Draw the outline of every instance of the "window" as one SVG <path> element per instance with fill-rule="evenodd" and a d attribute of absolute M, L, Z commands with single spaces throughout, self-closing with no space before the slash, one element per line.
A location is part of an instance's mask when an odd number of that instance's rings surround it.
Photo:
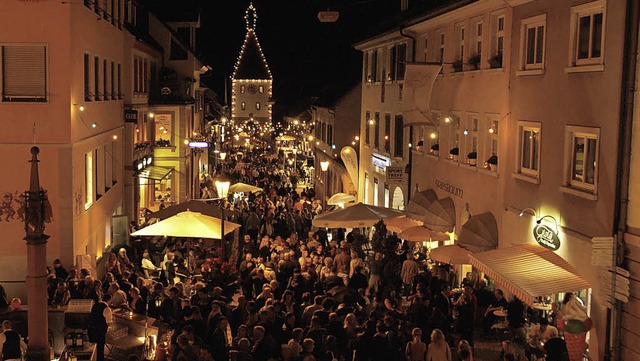
<path fill-rule="evenodd" d="M 374 181 L 373 198 L 373 204 L 374 206 L 378 206 L 379 202 L 379 186 L 378 179 L 374 177 Z"/>
<path fill-rule="evenodd" d="M 122 29 L 122 23 L 121 19 L 122 11 L 122 1 L 124 0 L 117 0 L 117 7 L 115 16 L 115 20 L 119 29 Z"/>
<path fill-rule="evenodd" d="M 84 70 L 83 68 L 84 76 L 84 99 L 88 102 L 92 100 L 92 94 L 90 90 L 91 86 L 90 81 L 90 55 L 85 53 L 84 56 Z"/>
<path fill-rule="evenodd" d="M 119 0 L 110 0 L 111 4 L 110 2 L 111 8 L 110 7 L 111 18 L 111 22 L 114 26 L 115 25 L 117 20 L 116 11 L 116 2 L 119 2 Z"/>
<path fill-rule="evenodd" d="M 389 208 L 390 208 L 390 192 L 389 185 L 385 183 L 384 188 L 384 207 Z"/>
<path fill-rule="evenodd" d="M 117 89 L 115 85 L 115 64 L 112 60 L 110 64 L 110 65 L 111 93 L 111 99 L 113 100 L 117 99 L 116 89 Z"/>
<path fill-rule="evenodd" d="M 6 102 L 43 102 L 47 100 L 47 84 L 46 79 L 47 75 L 47 71 L 46 47 L 41 45 L 33 45 L 15 46 L 11 46 L 1 46 L 2 52 L 2 62 L 0 65 L 2 68 L 2 100 Z"/>
<path fill-rule="evenodd" d="M 85 153 L 85 209 L 88 209 L 93 203 L 95 199 L 94 195 L 95 189 L 95 183 L 94 160 L 94 151 L 92 151 Z"/>
<path fill-rule="evenodd" d="M 380 130 L 380 113 L 376 111 L 375 115 L 374 126 L 374 147 L 379 150 Z"/>
<path fill-rule="evenodd" d="M 450 160 L 458 161 L 458 159 L 466 159 L 463 157 L 459 157 L 460 153 L 460 141 L 461 123 L 460 112 L 451 112 L 451 115 L 445 119 L 445 123 L 448 123 L 448 148 L 444 149 L 449 152 L 448 155 Z"/>
<path fill-rule="evenodd" d="M 369 66 L 370 61 L 369 63 L 370 53 L 368 52 L 364 54 L 363 59 L 364 63 L 363 68 L 364 81 L 368 83 L 371 82 L 371 74 Z"/>
<path fill-rule="evenodd" d="M 571 24 L 572 32 L 571 36 L 572 46 L 574 49 L 572 57 L 572 61 L 574 66 L 597 64 L 603 64 L 603 56 L 605 19 L 604 14 L 605 4 L 604 0 L 601 0 L 577 6 L 571 8 Z"/>
<path fill-rule="evenodd" d="M 460 154 L 463 155 L 462 159 L 466 162 L 469 158 L 470 153 L 475 153 L 477 158 L 479 139 L 479 117 L 478 113 L 468 112 L 465 127 L 463 131 L 464 141 L 464 150 L 460 148 Z"/>
<path fill-rule="evenodd" d="M 389 49 L 389 64 L 388 79 L 386 80 L 392 81 L 396 80 L 397 66 L 397 50 L 396 46 L 394 46 Z"/>
<path fill-rule="evenodd" d="M 365 172 L 364 177 L 364 202 L 365 204 L 369 204 L 369 177 L 368 173 Z"/>
<path fill-rule="evenodd" d="M 105 159 L 104 163 L 105 193 L 112 187 L 113 173 L 113 155 L 111 151 L 112 146 L 113 142 L 104 145 L 103 150 Z"/>
<path fill-rule="evenodd" d="M 246 110 L 246 102 L 241 102 L 241 108 L 242 110 Z"/>
<path fill-rule="evenodd" d="M 568 126 L 566 130 L 566 140 L 569 149 L 568 154 L 569 156 L 568 183 L 571 187 L 595 193 L 597 181 L 599 146 L 599 128 L 595 128 L 572 126 Z"/>
<path fill-rule="evenodd" d="M 501 68 L 503 65 L 503 56 L 505 41 L 505 15 L 500 13 L 496 13 L 491 16 L 491 56 L 489 61 L 491 68 Z"/>
<path fill-rule="evenodd" d="M 473 41 L 474 43 L 473 50 L 474 54 L 478 56 L 482 59 L 483 47 L 483 24 L 482 20 L 475 22 L 474 31 L 474 37 Z"/>
<path fill-rule="evenodd" d="M 396 115 L 394 123 L 394 135 L 393 139 L 394 143 L 394 157 L 404 157 L 404 132 L 403 115 Z"/>
<path fill-rule="evenodd" d="M 365 143 L 368 145 L 370 145 L 370 125 L 371 115 L 370 111 L 366 111 L 365 116 Z"/>
<path fill-rule="evenodd" d="M 243 94 L 244 94 L 246 89 L 245 85 L 241 85 L 240 88 L 240 93 Z"/>
<path fill-rule="evenodd" d="M 97 101 L 101 100 L 100 85 L 100 61 L 98 56 L 94 56 L 94 99 Z"/>
<path fill-rule="evenodd" d="M 171 38 L 170 53 L 170 60 L 187 60 L 188 58 L 188 54 L 187 52 L 179 43 L 174 37 Z"/>
<path fill-rule="evenodd" d="M 444 30 L 440 30 L 439 33 L 439 39 L 440 37 L 439 46 L 439 52 L 437 61 L 442 63 L 444 62 L 445 42 L 445 34 Z"/>
<path fill-rule="evenodd" d="M 138 93 L 139 91 L 139 75 L 138 64 L 139 60 L 138 57 L 134 56 L 133 71 L 133 80 L 134 84 L 133 85 L 134 89 L 134 93 Z"/>
<path fill-rule="evenodd" d="M 321 140 L 326 143 L 327 143 L 326 128 L 326 123 L 322 122 L 324 123 L 321 123 Z"/>
<path fill-rule="evenodd" d="M 379 81 L 378 74 L 378 52 L 379 51 L 375 50 L 372 52 L 371 71 L 371 82 L 375 82 Z"/>
<path fill-rule="evenodd" d="M 390 153 L 390 141 L 391 121 L 391 114 L 387 113 L 386 112 L 385 116 L 384 140 L 385 140 L 384 144 L 384 148 L 387 153 Z"/>
<path fill-rule="evenodd" d="M 101 3 L 105 1 L 106 0 L 94 0 L 94 10 L 96 14 L 100 15 L 101 11 L 102 11 L 101 7 Z"/>
<path fill-rule="evenodd" d="M 155 136 L 156 146 L 167 146 L 171 145 L 172 133 L 172 129 L 173 123 L 171 114 L 155 114 L 154 118 L 153 118 L 155 126 Z"/>
<path fill-rule="evenodd" d="M 148 75 L 148 63 L 147 59 L 143 59 L 142 79 L 142 91 L 143 93 L 148 94 L 149 90 Z"/>
<path fill-rule="evenodd" d="M 423 44 L 424 48 L 423 50 L 424 60 L 426 62 L 428 61 L 429 57 L 428 58 L 429 53 L 428 49 L 429 45 L 428 37 L 425 36 L 423 40 Z"/>
<path fill-rule="evenodd" d="M 493 156 L 498 157 L 498 145 L 499 135 L 498 137 L 500 116 L 499 114 L 485 114 L 485 126 L 481 129 L 483 136 L 481 137 L 483 142 L 482 152 L 482 158 L 478 157 L 478 162 L 487 162 L 489 158 Z"/>
<path fill-rule="evenodd" d="M 546 25 L 546 14 L 522 20 L 520 38 L 520 69 L 525 70 L 536 69 L 540 69 L 544 68 L 545 31 Z"/>
<path fill-rule="evenodd" d="M 334 144 L 333 141 L 333 126 L 328 124 L 327 125 L 327 144 L 331 146 Z"/>
<path fill-rule="evenodd" d="M 465 56 L 465 29 L 466 31 L 464 24 L 457 24 L 456 27 L 457 40 L 456 59 L 454 60 L 460 60 L 464 63 L 466 61 Z"/>
<path fill-rule="evenodd" d="M 258 102 L 256 102 L 255 107 L 256 110 L 260 110 L 261 106 L 262 105 Z"/>
<path fill-rule="evenodd" d="M 425 137 L 426 141 L 424 145 L 426 153 L 435 154 L 435 150 L 439 150 L 439 127 L 441 120 L 441 116 L 440 112 L 434 111 L 432 114 L 432 119 L 435 126 L 429 128 Z"/>
<path fill-rule="evenodd" d="M 541 127 L 540 123 L 534 122 L 519 122 L 518 146 L 518 172 L 527 175 L 537 178 L 539 175 L 540 147 L 540 131 Z"/>
<path fill-rule="evenodd" d="M 264 93 L 264 86 L 260 85 L 259 88 L 259 93 L 262 94 Z"/>
<path fill-rule="evenodd" d="M 102 67 L 103 73 L 102 77 L 103 81 L 102 83 L 103 87 L 103 93 L 104 99 L 105 101 L 109 99 L 108 84 L 108 80 L 107 82 L 108 76 L 108 72 L 107 61 L 105 58 L 103 61 Z"/>
<path fill-rule="evenodd" d="M 402 80 L 404 79 L 407 57 L 407 45 L 403 43 L 396 46 L 396 69 L 397 73 L 396 78 L 398 80 Z"/>
<path fill-rule="evenodd" d="M 119 63 L 117 67 L 118 73 L 117 77 L 118 79 L 118 97 L 119 99 L 123 99 L 123 95 L 121 86 L 122 82 L 122 67 L 120 63 Z"/>

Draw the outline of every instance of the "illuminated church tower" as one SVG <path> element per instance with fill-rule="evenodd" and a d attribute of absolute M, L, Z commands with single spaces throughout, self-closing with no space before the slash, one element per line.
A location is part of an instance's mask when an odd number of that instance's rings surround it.
<path fill-rule="evenodd" d="M 237 125 L 245 124 L 246 128 L 258 128 L 267 129 L 271 127 L 272 113 L 272 106 L 270 102 L 272 95 L 272 76 L 256 35 L 256 27 L 257 15 L 256 10 L 251 2 L 245 13 L 245 19 L 247 31 L 244 42 L 236 63 L 232 77 L 232 118 Z"/>

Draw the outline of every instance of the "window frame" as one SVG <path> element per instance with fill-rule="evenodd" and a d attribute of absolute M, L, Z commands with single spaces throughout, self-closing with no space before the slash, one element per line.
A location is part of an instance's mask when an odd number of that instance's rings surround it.
<path fill-rule="evenodd" d="M 404 158 L 404 122 L 402 114 L 396 114 L 393 119 L 394 136 L 393 138 L 394 144 L 393 149 L 394 153 L 394 157 L 400 158 Z"/>
<path fill-rule="evenodd" d="M 516 173 L 524 175 L 533 178 L 539 179 L 541 168 L 541 143 L 542 139 L 541 134 L 542 126 L 542 122 L 520 121 L 519 120 L 517 130 L 517 146 L 516 169 Z M 533 154 L 534 147 L 532 142 L 529 151 L 530 162 L 529 167 L 524 167 L 524 147 L 525 143 L 524 140 L 525 132 L 537 132 L 538 135 L 537 142 L 535 146 L 535 153 L 536 155 L 535 160 Z M 537 166 L 537 169 L 533 169 L 534 160 Z"/>
<path fill-rule="evenodd" d="M 592 194 L 597 194 L 599 170 L 598 166 L 600 149 L 601 129 L 596 127 L 591 127 L 567 125 L 565 128 L 565 174 L 564 185 L 573 189 Z M 575 149 L 574 144 L 576 138 L 591 139 L 595 139 L 595 144 L 596 148 L 594 157 L 595 161 L 595 166 L 593 171 L 594 175 L 594 180 L 593 184 L 587 182 L 574 179 L 575 161 Z M 586 148 L 582 153 L 587 154 Z M 585 147 L 587 146 L 588 142 L 585 142 Z"/>
<path fill-rule="evenodd" d="M 467 62 L 465 55 L 466 43 L 466 24 L 463 22 L 455 24 L 457 45 L 456 48 L 456 60 L 460 60 L 463 64 Z"/>
<path fill-rule="evenodd" d="M 444 63 L 445 56 L 446 50 L 446 33 L 444 29 L 439 29 L 437 32 L 439 39 L 439 50 L 437 62 Z"/>
<path fill-rule="evenodd" d="M 49 48 L 48 44 L 40 43 L 0 43 L 0 103 L 18 103 L 23 102 L 34 103 L 45 103 L 49 102 Z M 43 82 L 44 80 L 43 89 L 43 96 L 35 95 L 14 97 L 10 95 L 9 96 L 5 95 L 4 65 L 5 61 L 4 56 L 4 47 L 28 47 L 35 48 L 33 47 L 43 48 L 44 54 L 44 63 L 43 69 L 44 73 Z"/>
<path fill-rule="evenodd" d="M 473 23 L 474 25 L 473 29 L 474 33 L 473 32 L 474 38 L 474 45 L 473 50 L 475 54 L 479 55 L 481 60 L 483 58 L 484 48 L 484 43 L 483 39 L 484 35 L 484 22 L 482 18 L 478 19 L 475 19 Z M 481 62 L 480 65 L 481 68 Z"/>
<path fill-rule="evenodd" d="M 547 28 L 547 15 L 544 14 L 539 15 L 524 19 L 521 20 L 520 35 L 520 70 L 539 70 L 545 68 L 546 48 L 546 44 L 547 36 L 546 32 Z M 528 63 L 529 51 L 529 30 L 534 29 L 533 59 L 533 63 Z M 538 63 L 538 33 L 541 26 L 542 28 L 542 44 L 540 49 L 542 54 L 540 56 L 541 60 Z"/>
<path fill-rule="evenodd" d="M 569 61 L 570 67 L 576 67 L 592 65 L 603 65 L 604 61 L 606 30 L 606 2 L 603 0 L 598 0 L 571 7 L 571 16 L 570 25 L 571 27 Z M 600 45 L 600 56 L 596 57 L 590 56 L 593 49 L 593 21 L 590 22 L 589 33 L 589 56 L 585 59 L 579 59 L 579 51 L 580 19 L 586 16 L 590 16 L 592 20 L 594 15 L 602 13 L 602 19 Z"/>

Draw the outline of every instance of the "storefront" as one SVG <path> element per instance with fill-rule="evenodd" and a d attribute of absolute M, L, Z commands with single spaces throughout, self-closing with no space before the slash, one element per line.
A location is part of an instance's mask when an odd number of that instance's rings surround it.
<path fill-rule="evenodd" d="M 144 223 L 146 213 L 158 210 L 161 204 L 168 206 L 172 204 L 175 200 L 173 193 L 173 169 L 160 166 L 153 165 L 153 157 L 150 156 L 146 158 L 134 161 L 135 176 L 137 180 L 137 207 L 138 223 Z"/>

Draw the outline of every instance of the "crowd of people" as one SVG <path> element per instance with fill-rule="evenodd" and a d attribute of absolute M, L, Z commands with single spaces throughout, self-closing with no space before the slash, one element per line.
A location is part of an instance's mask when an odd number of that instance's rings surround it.
<path fill-rule="evenodd" d="M 167 358 L 173 360 L 227 361 L 232 360 L 366 361 L 383 360 L 435 361 L 474 360 L 474 335 L 480 333 L 503 340 L 501 360 L 516 360 L 532 354 L 556 361 L 564 351 L 527 348 L 529 338 L 546 341 L 559 337 L 554 325 L 557 309 L 547 315 L 536 313 L 516 298 L 507 301 L 503 292 L 494 288 L 491 280 L 472 272 L 459 282 L 448 267 L 429 263 L 424 257 L 418 257 L 407 244 L 399 243 L 392 252 L 377 252 L 370 249 L 359 229 L 326 231 L 312 227 L 311 220 L 324 209 L 313 188 L 297 187 L 293 174 L 281 170 L 282 159 L 249 158 L 242 160 L 251 167 L 238 167 L 234 160 L 216 170 L 237 180 L 256 185 L 264 191 L 224 200 L 230 219 L 240 224 L 240 240 L 224 250 L 203 240 L 165 239 L 159 253 L 143 247 L 149 243 L 133 239 L 131 247 L 124 247 L 105 256 L 104 277 L 98 278 L 85 269 L 65 268 L 58 259 L 51 270 L 49 297 L 51 306 L 63 306 L 75 297 L 106 303 L 113 311 L 124 310 L 158 319 L 166 326 Z M 525 323 L 540 323 L 534 336 L 523 333 Z M 202 182 L 202 196 L 208 199 L 214 191 L 210 183 Z M 506 320 L 497 319 L 493 310 L 509 310 Z M 508 333 L 502 339 L 496 330 L 503 324 Z M 222 254 L 236 256 L 224 260 Z"/>

